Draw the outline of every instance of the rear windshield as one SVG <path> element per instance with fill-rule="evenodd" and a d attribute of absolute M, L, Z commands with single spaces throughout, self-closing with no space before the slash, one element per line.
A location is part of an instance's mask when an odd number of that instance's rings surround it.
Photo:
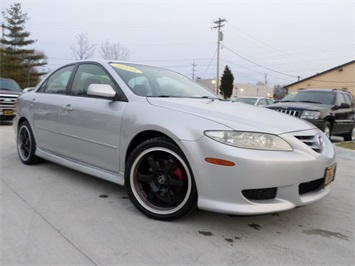
<path fill-rule="evenodd" d="M 4 79 L 0 79 L 0 90 L 4 90 L 15 91 L 21 92 L 22 91 L 19 85 L 13 80 Z"/>
<path fill-rule="evenodd" d="M 248 104 L 253 105 L 255 104 L 257 99 L 255 98 L 235 98 L 235 101 L 238 102 L 244 103 Z"/>

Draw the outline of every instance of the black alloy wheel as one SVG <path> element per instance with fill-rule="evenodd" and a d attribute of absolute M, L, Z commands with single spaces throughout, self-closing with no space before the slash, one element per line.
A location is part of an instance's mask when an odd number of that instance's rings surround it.
<path fill-rule="evenodd" d="M 129 197 L 135 206 L 144 214 L 151 218 L 159 220 L 174 220 L 182 217 L 189 213 L 195 208 L 197 201 L 197 192 L 193 176 L 187 161 L 184 155 L 180 149 L 166 138 L 153 138 L 142 143 L 131 154 L 127 162 L 125 174 L 125 183 Z"/>
<path fill-rule="evenodd" d="M 28 122 L 26 121 L 20 124 L 18 129 L 17 138 L 17 148 L 18 154 L 20 158 L 23 163 L 29 165 L 37 163 L 40 159 L 35 154 L 36 147 L 36 143 L 30 126 Z"/>

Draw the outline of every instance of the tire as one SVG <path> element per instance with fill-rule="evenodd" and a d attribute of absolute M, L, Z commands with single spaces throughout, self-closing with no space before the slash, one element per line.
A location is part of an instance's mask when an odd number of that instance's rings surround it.
<path fill-rule="evenodd" d="M 331 124 L 329 122 L 325 122 L 324 127 L 323 125 L 323 130 L 322 130 L 324 133 L 328 138 L 329 139 L 331 139 Z"/>
<path fill-rule="evenodd" d="M 197 202 L 197 191 L 192 172 L 189 166 L 186 158 L 180 149 L 166 138 L 152 138 L 142 143 L 132 152 L 127 161 L 125 173 L 125 184 L 128 195 L 133 203 L 142 213 L 151 218 L 158 220 L 169 221 L 178 219 L 186 215 L 195 209 Z"/>
<path fill-rule="evenodd" d="M 344 141 L 354 141 L 355 139 L 355 127 L 353 126 L 349 132 L 348 134 L 344 135 Z"/>
<path fill-rule="evenodd" d="M 22 162 L 27 165 L 35 164 L 39 162 L 40 158 L 35 155 L 36 145 L 36 143 L 30 126 L 28 122 L 26 121 L 20 124 L 17 135 L 17 148 L 18 154 Z"/>

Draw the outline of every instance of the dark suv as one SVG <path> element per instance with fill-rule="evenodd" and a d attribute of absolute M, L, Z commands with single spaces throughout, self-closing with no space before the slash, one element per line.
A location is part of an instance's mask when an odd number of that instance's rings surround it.
<path fill-rule="evenodd" d="M 15 110 L 15 106 L 17 98 L 22 92 L 22 90 L 16 81 L 12 80 L 13 79 L 0 78 L 0 122 L 6 120 L 12 120 L 16 114 Z"/>
<path fill-rule="evenodd" d="M 267 108 L 271 109 L 297 117 L 307 120 L 319 128 L 330 138 L 330 135 L 343 136 L 345 141 L 355 140 L 355 130 L 354 125 L 355 121 L 354 102 L 354 98 L 349 92 L 336 89 L 331 90 L 323 89 L 300 89 L 290 93 L 279 102 L 273 105 L 267 106 Z"/>

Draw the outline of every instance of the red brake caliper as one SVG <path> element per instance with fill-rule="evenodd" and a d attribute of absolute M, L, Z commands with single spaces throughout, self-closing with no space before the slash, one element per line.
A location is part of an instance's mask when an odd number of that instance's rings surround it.
<path fill-rule="evenodd" d="M 171 173 L 179 178 L 178 179 L 178 180 L 183 181 L 183 173 L 180 167 L 178 167 Z"/>

